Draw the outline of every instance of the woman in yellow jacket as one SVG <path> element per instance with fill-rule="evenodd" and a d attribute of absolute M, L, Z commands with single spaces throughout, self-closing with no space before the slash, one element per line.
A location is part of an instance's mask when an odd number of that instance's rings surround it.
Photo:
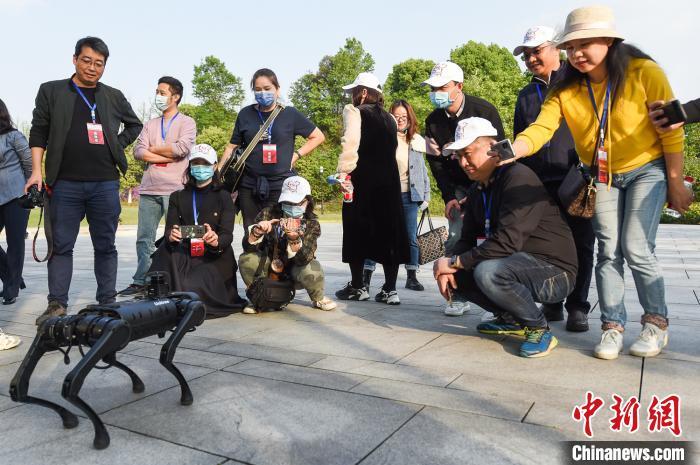
<path fill-rule="evenodd" d="M 664 72 L 652 59 L 636 48 L 623 43 L 623 38 L 615 29 L 612 11 L 606 7 L 584 7 L 569 13 L 558 47 L 566 50 L 568 61 L 563 79 L 553 87 L 543 105 L 538 119 L 515 139 L 514 148 L 517 158 L 535 153 L 548 141 L 563 119 L 570 129 L 581 161 L 596 178 L 597 195 L 593 222 L 598 244 L 596 279 L 600 305 L 603 335 L 593 354 L 598 358 L 615 359 L 622 348 L 623 333 L 627 317 L 624 301 L 624 260 L 631 268 L 639 299 L 644 311 L 642 333 L 630 348 L 630 354 L 638 356 L 655 356 L 668 342 L 668 325 L 663 276 L 654 253 L 656 236 L 662 208 L 667 199 L 682 213 L 692 203 L 692 194 L 683 186 L 683 131 L 679 129 L 658 134 L 648 116 L 647 104 L 659 100 L 672 100 L 673 94 Z"/>

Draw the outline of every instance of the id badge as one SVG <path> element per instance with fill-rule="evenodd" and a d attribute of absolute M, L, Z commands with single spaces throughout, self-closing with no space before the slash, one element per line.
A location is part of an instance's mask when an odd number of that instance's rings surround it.
<path fill-rule="evenodd" d="M 276 144 L 263 144 L 263 164 L 277 164 L 277 151 Z"/>
<path fill-rule="evenodd" d="M 87 131 L 88 135 L 89 143 L 95 145 L 104 145 L 104 136 L 102 126 L 103 125 L 99 124 L 87 123 Z"/>
<path fill-rule="evenodd" d="M 192 257 L 199 257 L 204 255 L 205 248 L 203 239 L 199 238 L 191 238 L 190 241 L 190 252 Z"/>
<path fill-rule="evenodd" d="M 604 148 L 600 147 L 597 152 L 598 156 L 598 177 L 597 175 L 598 182 L 602 183 L 607 184 L 609 180 L 608 177 L 608 156 L 607 152 Z"/>

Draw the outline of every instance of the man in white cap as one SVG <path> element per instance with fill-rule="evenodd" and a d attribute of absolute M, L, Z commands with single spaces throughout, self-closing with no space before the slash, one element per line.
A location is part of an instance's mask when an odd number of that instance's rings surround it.
<path fill-rule="evenodd" d="M 559 51 L 554 42 L 554 30 L 546 26 L 534 26 L 527 31 L 521 44 L 512 51 L 515 56 L 520 55 L 527 68 L 533 75 L 531 82 L 520 91 L 515 105 L 514 124 L 514 135 L 519 134 L 537 119 L 548 90 L 563 74 L 558 72 L 563 65 Z M 543 305 L 543 310 L 548 321 L 560 321 L 564 319 L 562 308 L 566 307 L 568 315 L 566 326 L 567 331 L 583 332 L 589 329 L 587 318 L 590 308 L 588 297 L 593 267 L 593 258 L 595 237 L 590 220 L 568 215 L 563 207 L 562 212 L 572 232 L 575 241 L 579 267 L 576 284 L 570 295 L 566 299 L 566 305 L 561 302 Z M 573 139 L 566 122 L 562 120 L 559 128 L 541 150 L 532 156 L 519 160 L 536 173 L 553 199 L 558 202 L 558 190 L 570 168 L 578 163 L 579 158 L 576 152 Z"/>
<path fill-rule="evenodd" d="M 468 117 L 480 117 L 489 121 L 496 128 L 499 141 L 505 137 L 502 122 L 497 110 L 492 104 L 480 98 L 465 94 L 463 90 L 463 71 L 457 64 L 447 61 L 436 64 L 432 70 L 429 78 L 421 84 L 431 86 L 430 99 L 436 109 L 425 119 L 425 138 L 429 164 L 446 205 L 445 216 L 448 220 L 449 236 L 445 249 L 449 255 L 461 233 L 461 206 L 466 198 L 466 192 L 471 182 L 459 166 L 458 162 L 444 148 L 453 141 L 458 122 Z M 445 306 L 444 313 L 450 316 L 461 316 L 469 307 L 468 302 L 456 294 L 452 301 Z"/>
<path fill-rule="evenodd" d="M 516 163 L 498 167 L 499 159 L 489 155 L 490 146 L 496 141 L 497 131 L 490 122 L 482 118 L 474 117 L 459 121 L 454 142 L 446 147 L 455 152 L 461 168 L 474 183 L 468 193 L 464 209 L 463 229 L 450 257 L 441 258 L 434 263 L 434 273 L 441 293 L 448 301 L 453 291 L 460 292 L 472 302 L 497 315 L 495 320 L 480 323 L 476 329 L 483 334 L 525 335 L 525 341 L 519 350 L 522 357 L 540 357 L 548 354 L 557 344 L 557 340 L 550 332 L 547 321 L 536 302 L 548 303 L 560 301 L 571 292 L 577 271 L 577 261 L 571 232 L 561 216 L 559 209 L 533 171 L 524 165 Z"/>

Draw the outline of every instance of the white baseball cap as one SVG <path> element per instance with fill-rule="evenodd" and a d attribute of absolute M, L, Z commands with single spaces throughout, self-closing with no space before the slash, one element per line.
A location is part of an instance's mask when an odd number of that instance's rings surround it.
<path fill-rule="evenodd" d="M 342 87 L 346 92 L 350 91 L 358 86 L 363 86 L 377 91 L 382 93 L 381 85 L 378 79 L 374 74 L 367 72 L 361 72 L 356 78 L 352 84 L 346 85 Z"/>
<path fill-rule="evenodd" d="M 456 64 L 449 61 L 444 61 L 436 64 L 431 71 L 430 77 L 427 80 L 423 81 L 421 85 L 428 85 L 437 88 L 441 87 L 451 81 L 462 83 L 464 79 L 463 70 Z"/>
<path fill-rule="evenodd" d="M 546 26 L 534 26 L 527 30 L 523 39 L 523 43 L 515 48 L 512 54 L 516 56 L 522 54 L 525 48 L 535 48 L 547 42 L 554 42 L 555 32 L 553 28 Z"/>
<path fill-rule="evenodd" d="M 459 121 L 456 129 L 454 142 L 445 147 L 446 150 L 451 151 L 459 150 L 473 143 L 478 137 L 487 136 L 497 136 L 497 131 L 489 121 L 483 118 L 477 117 L 471 117 Z"/>
<path fill-rule="evenodd" d="M 194 159 L 200 158 L 205 160 L 210 164 L 217 164 L 217 154 L 214 148 L 207 144 L 198 144 L 193 146 L 191 150 L 188 158 L 190 161 Z"/>
<path fill-rule="evenodd" d="M 311 188 L 309 182 L 304 178 L 300 176 L 291 176 L 293 177 L 286 178 L 283 183 L 280 196 L 278 202 L 287 202 L 295 204 L 300 203 L 307 195 L 311 195 Z"/>

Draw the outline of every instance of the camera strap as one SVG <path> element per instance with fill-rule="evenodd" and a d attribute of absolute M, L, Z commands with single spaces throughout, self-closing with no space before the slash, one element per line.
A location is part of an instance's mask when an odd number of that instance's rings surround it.
<path fill-rule="evenodd" d="M 32 250 L 33 257 L 36 262 L 40 263 L 48 261 L 52 255 L 53 251 L 53 243 L 52 226 L 50 216 L 50 196 L 47 190 L 49 186 L 44 186 L 41 192 L 44 200 L 44 205 L 39 209 L 40 213 L 39 221 L 37 225 L 37 229 L 33 239 Z M 44 230 L 47 243 L 47 254 L 43 259 L 39 259 L 37 255 L 36 246 L 39 232 L 41 227 L 42 219 L 44 219 Z"/>

